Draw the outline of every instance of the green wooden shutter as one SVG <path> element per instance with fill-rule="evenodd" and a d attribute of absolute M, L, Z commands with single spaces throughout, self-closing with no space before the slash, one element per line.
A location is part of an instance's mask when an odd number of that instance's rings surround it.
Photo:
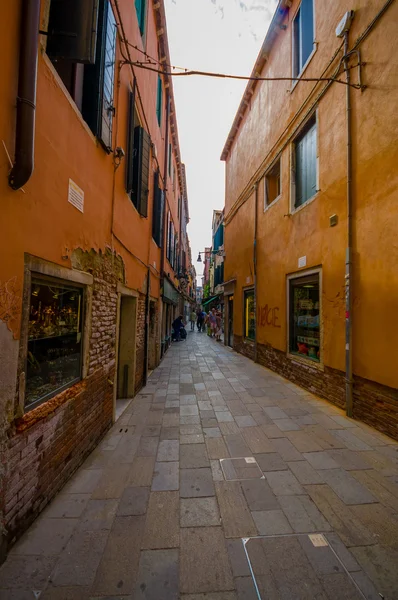
<path fill-rule="evenodd" d="M 158 76 L 157 98 L 156 110 L 157 118 L 159 126 L 161 126 L 162 116 L 162 81 L 160 76 Z"/>
<path fill-rule="evenodd" d="M 135 127 L 134 138 L 133 178 L 132 200 L 138 211 L 142 216 L 147 217 L 148 213 L 149 176 L 150 158 L 150 138 L 148 134 L 143 128 L 139 127 Z"/>
<path fill-rule="evenodd" d="M 316 192 L 316 123 L 312 122 L 308 129 L 295 141 L 296 190 L 295 207 L 298 207 L 312 197 Z"/>
<path fill-rule="evenodd" d="M 46 51 L 49 57 L 53 59 L 65 59 L 73 62 L 94 64 L 96 56 L 96 49 L 99 0 L 57 0 L 51 0 L 48 31 L 47 46 Z"/>
<path fill-rule="evenodd" d="M 134 121 L 135 109 L 135 103 L 136 83 L 134 79 L 133 90 L 129 92 L 128 124 L 127 145 L 126 170 L 126 190 L 128 194 L 131 194 L 133 189 L 133 168 L 134 146 L 134 129 L 135 125 Z"/>
<path fill-rule="evenodd" d="M 145 32 L 145 28 L 146 8 L 146 0 L 135 0 L 135 5 L 138 23 L 141 35 L 143 36 Z"/>
<path fill-rule="evenodd" d="M 301 27 L 301 69 L 303 68 L 313 50 L 314 35 L 313 12 L 313 0 L 302 0 L 300 9 L 301 15 L 300 23 Z"/>

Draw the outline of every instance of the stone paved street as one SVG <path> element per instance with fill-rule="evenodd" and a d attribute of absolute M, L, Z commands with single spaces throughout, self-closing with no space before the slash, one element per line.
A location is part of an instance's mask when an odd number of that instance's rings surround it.
<path fill-rule="evenodd" d="M 360 422 L 348 420 L 340 410 L 197 332 L 189 333 L 187 341 L 174 344 L 159 367 L 151 375 L 147 387 L 127 406 L 126 410 L 91 456 L 13 549 L 0 571 L 0 600 L 79 600 L 92 599 L 203 600 L 314 599 L 321 600 L 398 599 L 398 444 Z"/>

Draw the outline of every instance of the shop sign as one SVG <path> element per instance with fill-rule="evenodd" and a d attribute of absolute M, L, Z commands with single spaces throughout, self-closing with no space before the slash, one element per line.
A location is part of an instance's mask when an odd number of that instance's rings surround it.
<path fill-rule="evenodd" d="M 179 294 L 177 290 L 173 287 L 167 279 L 165 279 L 164 282 L 163 295 L 164 299 L 166 299 L 173 303 L 173 304 L 177 305 L 179 300 Z"/>
<path fill-rule="evenodd" d="M 84 211 L 84 192 L 73 180 L 69 179 L 68 201 L 80 211 L 83 213 Z"/>

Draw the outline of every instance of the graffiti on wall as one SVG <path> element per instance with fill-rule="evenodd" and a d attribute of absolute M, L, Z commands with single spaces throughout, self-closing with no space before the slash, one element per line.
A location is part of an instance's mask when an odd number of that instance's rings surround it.
<path fill-rule="evenodd" d="M 279 323 L 279 306 L 272 307 L 267 304 L 264 306 L 259 306 L 258 311 L 258 323 L 260 327 L 271 326 L 271 327 L 280 328 L 281 326 Z"/>
<path fill-rule="evenodd" d="M 18 326 L 21 299 L 18 284 L 16 276 L 3 283 L 0 280 L 0 320 L 6 323 L 7 327 L 13 334 L 16 337 Z"/>

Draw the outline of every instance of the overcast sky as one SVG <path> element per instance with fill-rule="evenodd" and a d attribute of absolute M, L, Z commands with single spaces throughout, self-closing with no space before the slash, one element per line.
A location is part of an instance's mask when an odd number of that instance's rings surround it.
<path fill-rule="evenodd" d="M 198 274 L 202 275 L 202 265 L 196 262 L 198 251 L 211 244 L 211 225 L 213 209 L 221 209 L 224 205 L 224 163 L 220 161 L 220 156 L 247 82 L 215 79 L 194 76 L 174 78 L 173 82 L 182 159 L 186 165 L 190 220 L 188 231 L 191 243 L 193 261 Z M 165 0 L 169 45 L 172 64 L 191 69 L 241 75 L 250 75 L 276 6 L 277 0 Z"/>

